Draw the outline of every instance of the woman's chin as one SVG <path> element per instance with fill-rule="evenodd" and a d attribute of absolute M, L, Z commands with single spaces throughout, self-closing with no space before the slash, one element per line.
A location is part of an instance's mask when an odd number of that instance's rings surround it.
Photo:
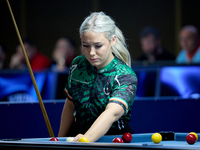
<path fill-rule="evenodd" d="M 99 64 L 98 62 L 90 62 L 91 65 L 96 67 L 100 65 Z"/>

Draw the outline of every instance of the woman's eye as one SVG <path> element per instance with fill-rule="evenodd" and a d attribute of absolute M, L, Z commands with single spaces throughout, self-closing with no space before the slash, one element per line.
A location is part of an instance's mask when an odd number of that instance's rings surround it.
<path fill-rule="evenodd" d="M 96 45 L 95 48 L 97 48 L 97 49 L 102 47 L 102 45 Z"/>
<path fill-rule="evenodd" d="M 90 46 L 86 45 L 84 45 L 82 46 L 88 48 Z"/>

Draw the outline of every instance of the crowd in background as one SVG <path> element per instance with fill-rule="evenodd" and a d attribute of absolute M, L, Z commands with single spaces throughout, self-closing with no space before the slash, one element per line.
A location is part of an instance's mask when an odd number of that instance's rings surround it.
<path fill-rule="evenodd" d="M 141 56 L 139 56 L 137 60 L 142 61 L 146 61 L 149 63 L 153 63 L 163 61 L 173 61 L 178 64 L 189 64 L 200 63 L 200 44 L 198 31 L 196 27 L 192 25 L 186 25 L 180 30 L 179 35 L 179 42 L 181 49 L 177 57 L 175 57 L 175 55 L 171 53 L 162 46 L 162 43 L 159 32 L 156 28 L 148 26 L 148 27 L 143 28 L 140 34 L 140 40 L 143 53 Z"/>
<path fill-rule="evenodd" d="M 143 54 L 133 61 L 143 62 L 147 62 L 148 64 L 152 64 L 157 63 L 163 61 L 165 62 L 170 61 L 179 64 L 189 64 L 200 63 L 200 44 L 198 31 L 196 27 L 192 25 L 188 25 L 181 28 L 179 35 L 179 42 L 181 49 L 177 57 L 172 53 L 163 47 L 161 37 L 159 31 L 155 27 L 149 26 L 144 27 L 141 31 L 139 36 L 140 40 L 141 47 Z M 46 69 L 50 69 L 54 71 L 68 71 L 71 63 L 73 59 L 77 56 L 76 49 L 76 44 L 74 40 L 68 37 L 61 37 L 55 42 L 55 46 L 52 52 L 52 57 L 51 59 L 44 55 L 40 53 L 36 46 L 30 38 L 23 38 L 24 47 L 26 51 L 31 67 L 35 71 Z M 9 64 L 5 64 L 5 60 L 8 59 L 6 55 L 7 55 L 7 50 L 5 46 L 0 43 L 0 69 L 27 69 L 24 55 L 20 44 L 17 43 L 15 52 L 12 56 Z"/>
<path fill-rule="evenodd" d="M 30 38 L 24 38 L 22 39 L 25 50 L 32 69 L 35 71 L 37 71 L 45 69 L 50 69 L 54 71 L 68 71 L 70 65 L 73 59 L 77 56 L 76 51 L 76 44 L 74 40 L 68 37 L 61 37 L 56 41 L 54 49 L 52 51 L 52 57 L 51 59 L 44 55 L 45 54 L 40 53 L 36 46 Z M 4 46 L 0 44 L 0 69 L 22 69 L 20 70 L 28 69 L 26 63 L 25 57 L 22 50 L 20 43 L 18 43 L 16 47 L 15 53 L 12 56 L 9 65 L 5 64 L 6 56 L 6 52 L 7 52 Z"/>

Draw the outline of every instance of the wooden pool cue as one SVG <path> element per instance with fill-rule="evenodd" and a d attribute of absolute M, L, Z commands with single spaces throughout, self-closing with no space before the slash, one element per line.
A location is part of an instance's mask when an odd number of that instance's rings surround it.
<path fill-rule="evenodd" d="M 8 0 L 6 0 L 8 5 L 9 10 L 12 18 L 12 22 L 13 21 L 16 32 L 21 46 L 23 51 L 23 53 L 25 57 L 26 62 L 31 78 L 36 92 L 39 102 L 46 124 L 50 137 L 54 137 L 54 134 L 49 120 L 46 110 L 44 106 L 44 104 L 41 97 L 37 84 L 35 80 L 35 78 L 33 72 L 31 68 L 30 63 L 27 56 L 24 46 L 24 45 L 21 38 L 16 22 L 11 8 L 10 4 Z"/>

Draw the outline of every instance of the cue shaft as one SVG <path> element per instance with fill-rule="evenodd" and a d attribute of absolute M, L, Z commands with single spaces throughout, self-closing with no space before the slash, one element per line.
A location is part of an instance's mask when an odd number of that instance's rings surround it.
<path fill-rule="evenodd" d="M 17 33 L 18 38 L 23 51 L 24 57 L 25 55 L 25 59 L 30 75 L 34 86 L 39 102 L 44 118 L 46 124 L 50 137 L 54 137 L 54 134 L 49 120 L 46 110 L 44 106 L 44 104 L 41 97 L 37 84 L 35 80 L 35 78 L 33 72 L 31 68 L 30 63 L 27 56 L 22 40 L 17 26 L 12 10 L 10 4 L 8 0 L 6 0 L 8 5 L 9 10 L 12 18 L 12 20 L 14 24 L 15 29 Z"/>

